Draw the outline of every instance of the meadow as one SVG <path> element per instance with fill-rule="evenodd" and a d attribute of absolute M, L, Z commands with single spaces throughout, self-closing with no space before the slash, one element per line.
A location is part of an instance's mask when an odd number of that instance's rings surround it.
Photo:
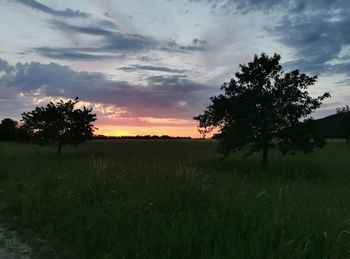
<path fill-rule="evenodd" d="M 270 156 L 268 173 L 260 171 L 260 153 L 244 159 L 239 152 L 223 160 L 216 152 L 216 142 L 208 140 L 116 140 L 112 141 L 94 141 L 75 147 L 63 147 L 61 156 L 57 156 L 55 148 L 13 143 L 0 143 L 0 222 L 10 229 L 15 229 L 21 239 L 27 240 L 32 248 L 33 258 L 216 258 L 350 258 L 350 145 L 340 141 L 329 141 L 326 147 L 307 155 L 301 153 L 283 156 L 272 149 Z"/>

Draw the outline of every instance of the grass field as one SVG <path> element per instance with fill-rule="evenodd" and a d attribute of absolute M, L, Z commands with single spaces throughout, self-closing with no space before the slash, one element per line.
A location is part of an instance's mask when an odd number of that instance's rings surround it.
<path fill-rule="evenodd" d="M 90 141 L 76 148 L 64 147 L 60 157 L 56 156 L 55 149 L 48 147 L 42 148 L 24 144 L 0 143 L 0 197 L 2 210 L 0 220 L 10 228 L 15 228 L 21 238 L 28 240 L 33 249 L 33 258 L 234 258 L 350 258 L 350 147 L 342 142 L 329 142 L 325 148 L 308 155 L 302 154 L 283 156 L 271 151 L 269 172 L 260 172 L 260 153 L 243 160 L 240 153 L 223 160 L 215 151 L 216 142 L 203 140 L 129 141 Z"/>

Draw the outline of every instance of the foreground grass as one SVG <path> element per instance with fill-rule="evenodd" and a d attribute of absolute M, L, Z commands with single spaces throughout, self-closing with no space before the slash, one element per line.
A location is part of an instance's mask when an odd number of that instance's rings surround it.
<path fill-rule="evenodd" d="M 324 149 L 309 155 L 282 156 L 272 152 L 270 173 L 259 172 L 260 155 L 243 160 L 239 154 L 222 161 L 215 151 L 215 141 L 168 141 L 101 141 L 91 142 L 76 148 L 65 148 L 61 157 L 57 157 L 53 149 L 13 143 L 0 143 L 0 199 L 3 207 L 0 220 L 17 229 L 21 237 L 28 240 L 32 246 L 34 258 L 339 258 L 350 258 L 350 243 L 350 147 L 340 142 L 332 142 Z"/>

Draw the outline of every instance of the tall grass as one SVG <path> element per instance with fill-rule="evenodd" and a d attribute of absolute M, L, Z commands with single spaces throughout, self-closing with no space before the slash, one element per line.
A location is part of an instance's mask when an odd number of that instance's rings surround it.
<path fill-rule="evenodd" d="M 223 160 L 215 153 L 216 143 L 211 141 L 96 141 L 74 148 L 63 149 L 63 156 L 57 157 L 54 150 L 27 145 L 6 143 L 0 143 L 0 198 L 4 208 L 1 214 L 1 221 L 17 229 L 22 238 L 29 240 L 33 248 L 33 258 L 339 258 L 348 258 L 350 247 L 350 213 L 349 162 L 350 149 L 346 144 L 335 142 L 329 143 L 327 147 L 308 156 L 303 154 L 283 157 L 273 151 L 271 157 L 271 168 L 268 174 L 259 171 L 260 155 L 244 159 L 238 154 Z"/>

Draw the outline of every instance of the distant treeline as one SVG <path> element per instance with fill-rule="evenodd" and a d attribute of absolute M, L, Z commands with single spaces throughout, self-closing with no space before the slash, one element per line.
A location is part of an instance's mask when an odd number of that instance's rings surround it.
<path fill-rule="evenodd" d="M 0 141 L 9 141 L 26 142 L 30 142 L 32 137 L 26 128 L 16 121 L 9 118 L 6 118 L 1 121 L 0 126 Z M 149 135 L 139 136 L 141 135 L 133 136 L 112 136 L 98 135 L 94 135 L 92 139 L 101 140 L 110 140 L 129 139 L 133 139 L 137 140 L 148 139 L 191 139 L 191 137 L 174 137 L 167 135 L 163 135 L 159 136 L 155 135 Z"/>
<path fill-rule="evenodd" d="M 345 139 L 349 142 L 350 134 L 350 121 L 348 113 L 337 113 L 320 119 L 314 120 L 315 129 L 319 134 L 325 138 L 332 139 Z M 6 118 L 1 121 L 0 126 L 0 141 L 12 141 L 27 142 L 31 140 L 31 135 L 16 121 L 9 118 Z M 155 135 L 133 136 L 116 136 L 94 135 L 92 139 L 103 140 L 133 139 L 137 140 L 148 139 L 191 139 L 191 137 L 174 137 L 167 135 L 163 135 L 159 136 Z M 216 134 L 213 138 L 220 138 L 220 134 Z"/>
<path fill-rule="evenodd" d="M 155 135 L 146 135 L 140 136 L 142 135 L 132 136 L 110 136 L 100 135 L 97 135 L 93 136 L 93 139 L 102 140 L 109 140 L 128 139 L 167 139 L 193 139 L 190 137 L 174 137 L 167 135 L 163 135 L 159 136 Z"/>
<path fill-rule="evenodd" d="M 314 129 L 318 134 L 324 138 L 329 139 L 344 139 L 348 142 L 349 142 L 350 136 L 350 113 L 346 112 L 342 113 L 339 113 L 322 118 L 321 119 L 313 120 L 313 125 Z M 220 134 L 217 134 L 212 137 L 215 139 L 220 139 Z"/>
<path fill-rule="evenodd" d="M 12 141 L 25 142 L 30 141 L 31 136 L 30 135 L 26 129 L 16 121 L 9 118 L 6 118 L 1 121 L 0 126 L 0 141 Z"/>

